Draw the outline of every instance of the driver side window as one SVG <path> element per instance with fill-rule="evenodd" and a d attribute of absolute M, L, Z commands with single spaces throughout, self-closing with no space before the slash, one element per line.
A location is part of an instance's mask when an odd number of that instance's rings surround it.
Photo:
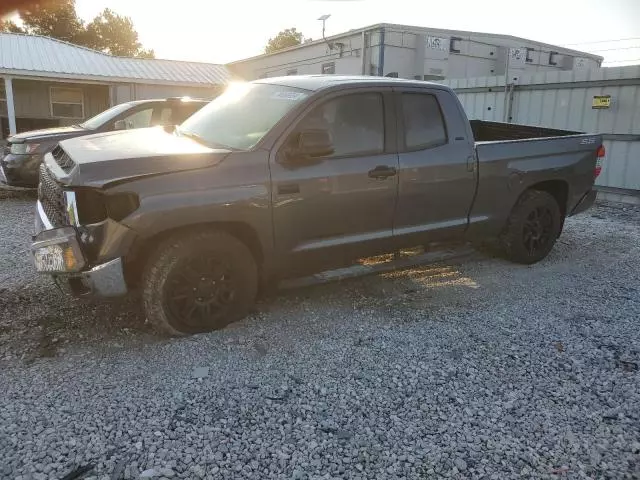
<path fill-rule="evenodd" d="M 150 127 L 152 118 L 153 111 L 153 107 L 151 107 L 146 109 L 137 111 L 134 113 L 121 119 L 120 121 L 124 122 L 124 128 L 128 130 L 130 129 L 143 128 Z"/>
<path fill-rule="evenodd" d="M 334 147 L 334 153 L 324 158 L 342 157 L 378 154 L 384 152 L 384 130 L 383 99 L 380 93 L 363 93 L 342 96 L 328 101 L 320 105 L 307 114 L 296 128 L 297 132 L 320 129 L 328 131 Z"/>

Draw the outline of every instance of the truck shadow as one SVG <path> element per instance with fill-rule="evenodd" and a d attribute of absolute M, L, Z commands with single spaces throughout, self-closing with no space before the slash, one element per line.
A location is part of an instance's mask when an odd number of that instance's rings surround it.
<path fill-rule="evenodd" d="M 14 288 L 0 289 L 0 353 L 0 360 L 20 360 L 28 363 L 41 359 L 64 356 L 81 350 L 106 353 L 150 344 L 174 341 L 155 332 L 145 318 L 139 297 L 135 295 L 117 301 L 103 302 L 80 300 L 64 296 L 46 279 L 37 278 L 27 284 Z M 242 329 L 244 335 L 250 335 L 256 323 L 267 329 L 278 327 L 284 317 L 296 315 L 300 308 L 322 309 L 328 305 L 345 312 L 373 310 L 392 321 L 409 318 L 408 312 L 417 308 L 423 308 L 439 298 L 438 303 L 458 301 L 460 289 L 477 289 L 476 282 L 462 273 L 459 264 L 442 262 L 426 265 L 409 265 L 399 269 L 375 271 L 363 275 L 358 269 L 361 265 L 379 265 L 390 259 L 377 257 L 360 261 L 355 267 L 356 274 L 346 276 L 347 270 L 342 270 L 342 277 L 325 279 L 306 286 L 290 286 L 261 298 L 256 306 L 255 314 L 226 329 Z M 327 318 L 326 324 L 318 326 L 319 330 L 331 328 L 332 318 Z"/>

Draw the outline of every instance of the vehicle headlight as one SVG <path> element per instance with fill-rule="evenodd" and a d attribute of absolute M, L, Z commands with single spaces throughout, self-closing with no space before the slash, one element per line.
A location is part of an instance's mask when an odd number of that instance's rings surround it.
<path fill-rule="evenodd" d="M 79 244 L 76 231 L 74 227 L 64 227 L 40 232 L 36 237 L 34 242 L 31 247 L 34 260 L 35 267 L 38 272 L 53 273 L 61 273 L 78 272 L 87 264 Z"/>
<path fill-rule="evenodd" d="M 126 192 L 108 194 L 92 188 L 75 188 L 77 189 L 65 191 L 65 210 L 67 218 L 70 224 L 77 226 L 91 224 L 101 222 L 109 218 L 116 221 L 120 221 L 132 213 L 138 208 L 140 203 L 137 194 Z"/>
<path fill-rule="evenodd" d="M 16 155 L 32 154 L 36 151 L 40 144 L 24 143 L 13 143 L 10 147 L 10 153 Z"/>

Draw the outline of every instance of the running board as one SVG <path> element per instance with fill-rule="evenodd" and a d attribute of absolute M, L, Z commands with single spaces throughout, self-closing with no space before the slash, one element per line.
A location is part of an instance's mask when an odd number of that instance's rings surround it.
<path fill-rule="evenodd" d="M 413 255 L 407 256 L 400 256 L 394 253 L 394 258 L 391 260 L 371 265 L 357 264 L 347 267 L 324 271 L 313 275 L 297 278 L 285 280 L 279 283 L 278 288 L 282 290 L 305 287 L 369 275 L 389 272 L 402 269 L 445 261 L 455 260 L 470 256 L 476 251 L 472 248 L 466 245 L 455 249 L 449 249 Z"/>

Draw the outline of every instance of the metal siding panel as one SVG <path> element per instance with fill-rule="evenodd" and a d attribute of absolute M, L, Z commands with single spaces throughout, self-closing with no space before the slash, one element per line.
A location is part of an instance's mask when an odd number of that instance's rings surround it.
<path fill-rule="evenodd" d="M 555 103 L 555 109 L 553 123 L 552 127 L 562 129 L 567 129 L 569 122 L 569 114 L 570 96 L 571 98 L 570 90 L 559 90 L 557 95 L 557 99 Z"/>
<path fill-rule="evenodd" d="M 542 106 L 541 119 L 539 125 L 546 125 L 552 127 L 553 123 L 557 93 L 557 90 L 551 90 L 545 93 L 542 97 Z"/>
<path fill-rule="evenodd" d="M 625 188 L 640 190 L 640 141 L 636 141 L 634 142 L 627 142 L 627 155 L 626 153 L 627 163 L 625 173 Z"/>
<path fill-rule="evenodd" d="M 613 107 L 615 110 L 614 132 L 618 133 L 640 133 L 640 125 L 634 123 L 635 117 L 639 116 L 639 103 L 638 92 L 640 89 L 638 86 L 625 86 L 620 88 L 613 100 Z"/>
<path fill-rule="evenodd" d="M 477 119 L 486 119 L 485 115 L 484 106 L 484 101 L 483 94 L 479 93 L 475 93 L 477 94 L 472 94 L 474 98 L 473 106 L 473 110 L 474 114 L 473 117 Z"/>
<path fill-rule="evenodd" d="M 584 89 L 571 89 L 570 93 L 568 111 L 567 129 L 578 131 L 585 131 L 584 124 L 585 117 L 583 113 L 585 110 L 585 102 L 586 94 Z"/>
<path fill-rule="evenodd" d="M 531 96 L 531 100 L 528 120 L 522 123 L 539 126 L 543 124 L 542 123 L 543 112 L 544 92 L 540 91 L 533 91 Z"/>

